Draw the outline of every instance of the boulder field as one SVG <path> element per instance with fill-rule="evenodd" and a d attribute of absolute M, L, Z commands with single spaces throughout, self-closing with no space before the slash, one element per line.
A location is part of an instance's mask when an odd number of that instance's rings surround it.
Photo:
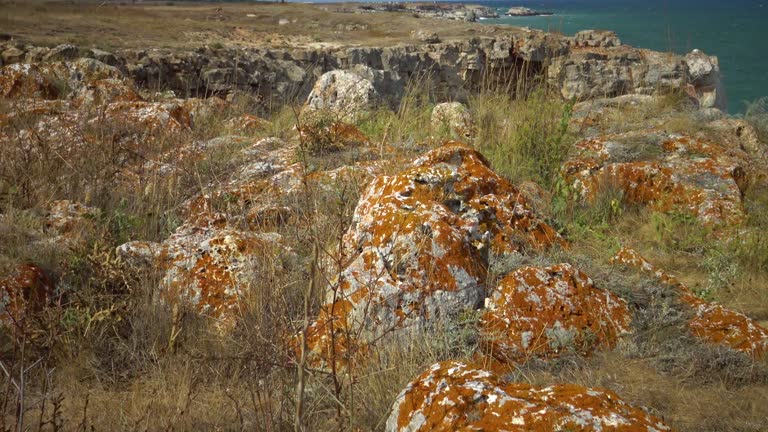
<path fill-rule="evenodd" d="M 467 313 L 478 313 L 480 338 L 487 349 L 477 356 L 512 368 L 533 359 L 546 361 L 567 353 L 585 357 L 599 350 L 612 350 L 633 332 L 633 305 L 606 286 L 600 286 L 574 263 L 517 266 L 495 282 L 488 276 L 492 258 L 525 256 L 573 247 L 539 212 L 529 191 L 498 174 L 478 150 L 460 141 L 443 141 L 410 162 L 398 161 L 396 170 L 371 155 L 396 157 L 393 149 L 376 146 L 352 123 L 358 115 L 421 68 L 438 67 L 444 91 L 464 89 L 475 73 L 522 59 L 548 66 L 548 77 L 566 97 L 582 98 L 629 93 L 651 93 L 663 85 L 686 89 L 702 107 L 717 106 L 718 61 L 697 52 L 683 58 L 624 47 L 609 34 L 581 35 L 571 42 L 532 32 L 524 36 L 413 47 L 293 53 L 250 52 L 234 70 L 248 90 L 268 89 L 280 97 L 287 87 L 327 68 L 363 62 L 372 65 L 320 75 L 305 104 L 306 120 L 313 111 L 334 113 L 332 124 L 297 124 L 298 142 L 272 137 L 257 139 L 229 135 L 204 142 L 162 142 L 171 148 L 156 153 L 159 136 L 182 136 L 209 112 L 222 111 L 229 103 L 219 98 L 150 100 L 135 86 L 161 75 L 177 86 L 193 82 L 201 88 L 218 89 L 216 76 L 229 74 L 225 50 L 175 54 L 155 50 L 114 55 L 74 50 L 66 61 L 9 64 L 0 69 L 0 97 L 13 101 L 13 111 L 0 114 L 0 139 L 22 143 L 45 136 L 62 155 L 104 138 L 94 127 L 117 123 L 131 127 L 113 132 L 112 139 L 142 157 L 124 159 L 114 181 L 140 191 L 147 175 L 171 176 L 181 160 L 201 158 L 205 150 L 237 141 L 237 165 L 218 188 L 188 198 L 180 212 L 185 219 L 161 242 L 133 241 L 117 246 L 117 255 L 137 271 L 159 271 L 158 302 L 190 305 L 195 312 L 211 318 L 224 335 L 236 327 L 255 271 L 264 266 L 281 266 L 297 257 L 275 228 L 300 218 L 295 201 L 309 189 L 330 189 L 339 178 L 353 178 L 365 187 L 338 245 L 340 268 L 323 286 L 322 304 L 302 334 L 285 336 L 285 351 L 294 350 L 317 370 L 339 370 L 371 361 L 374 347 L 414 333 L 428 332 Z M 652 129 L 583 139 L 562 167 L 562 178 L 587 206 L 607 187 L 620 191 L 628 202 L 663 212 L 684 213 L 722 232 L 744 224 L 743 189 L 761 156 L 749 148 L 736 148 L 698 138 Z M 395 400 L 386 431 L 501 430 L 670 431 L 665 422 L 607 390 L 567 384 L 543 387 L 511 382 L 477 365 L 456 361 L 436 364 L 410 382 Z M 745 315 L 697 297 L 690 289 L 631 250 L 622 248 L 613 263 L 638 267 L 671 291 L 691 310 L 688 331 L 702 343 L 722 346 L 759 359 L 768 350 L 768 331 Z M 0 279 L 0 326 L 16 325 L 60 296 L 54 278 L 31 262 Z M 65 246 L 77 241 L 76 232 L 100 216 L 98 209 L 67 201 L 56 201 L 46 217 L 46 236 Z M 476 131 L 468 108 L 455 102 L 434 107 L 432 129 L 448 129 L 455 138 L 472 139 Z M 295 156 L 308 146 L 322 154 L 355 149 L 358 160 L 328 169 L 309 171 Z M 222 120 L 236 130 L 265 127 L 266 122 L 253 115 Z M 52 54 L 21 46 L 15 58 Z M 227 72 L 214 72 L 211 59 L 221 59 Z M 308 61 L 327 65 L 307 72 L 300 66 Z"/>

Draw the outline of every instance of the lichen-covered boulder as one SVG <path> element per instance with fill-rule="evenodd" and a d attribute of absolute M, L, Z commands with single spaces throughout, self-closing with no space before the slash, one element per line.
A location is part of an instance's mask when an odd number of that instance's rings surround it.
<path fill-rule="evenodd" d="M 595 349 L 613 347 L 621 335 L 630 331 L 631 314 L 625 301 L 609 291 L 595 287 L 592 281 L 587 275 L 568 264 L 561 264 L 546 268 L 526 267 L 514 271 L 502 279 L 486 301 L 486 310 L 481 321 L 481 328 L 493 357 L 504 362 L 518 362 L 533 357 L 553 357 L 565 352 L 588 354 Z"/>
<path fill-rule="evenodd" d="M 508 383 L 493 373 L 462 362 L 449 361 L 436 364 L 409 383 L 397 397 L 385 428 L 387 432 L 413 432 L 470 430 L 495 431 L 575 431 L 656 432 L 672 430 L 664 422 L 641 409 L 628 404 L 612 391 L 595 388 L 587 388 L 572 384 L 556 385 L 542 388 L 520 383 Z"/>
<path fill-rule="evenodd" d="M 334 70 L 324 74 L 318 79 L 309 95 L 302 113 L 305 118 L 311 118 L 315 116 L 329 116 L 335 121 L 353 121 L 363 112 L 372 107 L 379 97 L 372 81 L 363 76 L 352 71 L 340 70 Z"/>
<path fill-rule="evenodd" d="M 601 192 L 612 189 L 623 194 L 623 198 L 627 203 L 646 205 L 657 211 L 682 213 L 695 217 L 705 225 L 719 227 L 737 225 L 744 221 L 745 215 L 742 206 L 742 188 L 746 181 L 745 162 L 746 154 L 738 148 L 727 148 L 703 139 L 651 130 L 645 130 L 585 139 L 575 145 L 576 153 L 564 164 L 563 174 L 570 185 L 588 202 L 595 200 Z"/>
<path fill-rule="evenodd" d="M 215 226 L 196 226 L 187 224 L 182 226 L 163 243 L 133 242 L 118 246 L 118 254 L 133 264 L 154 264 L 162 273 L 160 287 L 162 299 L 171 305 L 180 302 L 191 305 L 196 312 L 213 319 L 216 327 L 223 331 L 231 329 L 243 312 L 244 301 L 248 298 L 253 280 L 259 277 L 259 269 L 265 266 L 282 266 L 290 251 L 283 245 L 281 236 L 276 233 L 256 233 Z"/>
<path fill-rule="evenodd" d="M 328 291 L 325 317 L 310 329 L 311 339 L 322 343 L 308 347 L 323 360 L 330 347 L 323 345 L 323 334 L 353 334 L 357 340 L 351 343 L 362 345 L 375 341 L 402 328 L 420 329 L 456 316 L 460 311 L 478 309 L 485 296 L 485 283 L 489 252 L 502 255 L 528 248 L 539 249 L 566 242 L 529 208 L 522 194 L 510 183 L 492 171 L 480 153 L 462 144 L 449 143 L 419 158 L 407 169 L 396 175 L 376 177 L 362 195 L 354 214 L 352 224 L 344 238 L 342 249 L 350 261 Z M 328 323 L 344 323 L 329 330 Z"/>
<path fill-rule="evenodd" d="M 121 79 L 122 75 L 119 70 L 93 59 L 79 59 L 71 62 L 22 64 L 22 63 L 11 64 L 0 69 L 0 97 L 18 99 L 32 98 L 53 99 L 65 98 L 77 93 L 86 84 L 108 79 Z"/>
<path fill-rule="evenodd" d="M 435 106 L 432 111 L 431 118 L 431 125 L 434 132 L 448 132 L 452 138 L 462 140 L 471 139 L 475 137 L 476 129 L 470 112 L 466 106 L 458 102 L 451 102 L 447 103 L 442 103 Z"/>
<path fill-rule="evenodd" d="M 705 342 L 725 346 L 737 351 L 743 352 L 754 357 L 763 357 L 768 350 L 768 330 L 759 325 L 756 321 L 739 312 L 724 307 L 714 302 L 708 302 L 698 297 L 686 286 L 664 270 L 658 268 L 633 249 L 622 248 L 612 260 L 612 263 L 634 267 L 651 274 L 660 281 L 676 292 L 680 301 L 690 307 L 692 314 L 688 322 L 688 326 L 692 335 Z"/>
<path fill-rule="evenodd" d="M 43 309 L 55 295 L 55 281 L 47 272 L 35 264 L 27 263 L 18 267 L 9 275 L 0 279 L 0 326 L 11 326 L 23 329 L 25 319 Z"/>

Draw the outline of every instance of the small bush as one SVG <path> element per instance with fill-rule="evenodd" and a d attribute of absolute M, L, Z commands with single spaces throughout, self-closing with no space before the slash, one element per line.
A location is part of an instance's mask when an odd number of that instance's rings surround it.
<path fill-rule="evenodd" d="M 554 184 L 561 165 L 568 153 L 574 139 L 567 131 L 574 103 L 564 101 L 542 89 L 537 89 L 524 98 L 516 99 L 504 94 L 487 94 L 476 97 L 469 103 L 478 124 L 478 137 L 476 141 L 484 155 L 489 159 L 495 170 L 516 182 L 527 180 L 535 181 L 545 187 L 550 187 Z"/>

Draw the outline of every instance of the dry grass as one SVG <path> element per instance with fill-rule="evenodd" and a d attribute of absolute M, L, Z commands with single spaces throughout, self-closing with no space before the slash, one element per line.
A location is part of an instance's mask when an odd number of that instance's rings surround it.
<path fill-rule="evenodd" d="M 26 424 L 32 430 L 293 430 L 296 402 L 297 358 L 284 342 L 302 326 L 305 290 L 310 281 L 313 245 L 334 254 L 364 185 L 353 180 L 342 180 L 327 190 L 309 188 L 284 203 L 296 212 L 291 223 L 264 226 L 281 234 L 296 256 L 282 263 L 265 256 L 254 261 L 247 288 L 249 295 L 233 332 L 225 336 L 213 330 L 210 320 L 182 307 L 178 311 L 157 301 L 159 275 L 154 271 L 139 272 L 114 258 L 114 246 L 131 239 L 163 240 L 182 220 L 176 209 L 189 197 L 219 188 L 231 179 L 242 143 L 223 146 L 183 165 L 173 178 L 151 178 L 147 195 L 135 195 L 104 180 L 124 165 L 123 146 L 89 157 L 110 142 L 105 138 L 78 148 L 66 161 L 77 169 L 62 168 L 59 159 L 24 159 L 17 142 L 2 148 L 2 178 L 6 186 L 0 208 L 0 270 L 4 272 L 23 261 L 33 261 L 56 273 L 69 294 L 62 305 L 50 309 L 45 326 L 36 339 L 18 341 L 5 334 L 0 337 L 0 360 L 14 371 L 40 360 L 27 374 Z M 571 357 L 524 365 L 509 378 L 539 384 L 569 382 L 610 388 L 632 403 L 645 406 L 682 431 L 760 431 L 768 417 L 768 365 L 721 349 L 702 346 L 689 338 L 682 327 L 683 312 L 673 297 L 661 294 L 653 282 L 606 265 L 619 245 L 632 245 L 695 288 L 719 277 L 722 284 L 710 296 L 760 319 L 768 317 L 767 275 L 760 265 L 765 256 L 748 244 L 732 252 L 727 244 L 711 241 L 710 233 L 690 221 L 628 207 L 616 189 L 606 188 L 591 208 L 574 205 L 558 193 L 556 171 L 575 137 L 566 129 L 570 105 L 543 92 L 525 98 L 486 93 L 469 102 L 478 124 L 478 145 L 512 181 L 537 180 L 554 191 L 553 222 L 573 242 L 570 250 L 557 250 L 492 262 L 490 282 L 522 265 L 572 262 L 602 286 L 629 300 L 635 312 L 636 332 L 616 350 L 584 359 Z M 393 400 L 407 382 L 434 362 L 446 359 L 470 359 L 478 348 L 474 316 L 463 316 L 456 322 L 441 323 L 429 333 L 406 334 L 374 349 L 371 362 L 335 377 L 319 371 L 307 370 L 303 420 L 306 430 L 381 430 Z M 393 147 L 405 160 L 433 145 L 426 125 L 433 102 L 427 85 L 415 84 L 397 110 L 380 109 L 357 122 L 375 145 Z M 79 233 L 83 246 L 73 249 L 43 247 L 29 240 L 44 233 L 44 209 L 49 200 L 67 198 L 99 207 L 104 216 L 95 220 L 93 228 Z M 142 157 L 152 158 L 165 150 L 230 133 L 222 120 L 253 111 L 246 102 L 202 122 L 180 135 L 160 136 Z M 296 107 L 288 103 L 271 114 L 271 127 L 250 137 L 278 136 L 296 145 Z M 328 169 L 356 160 L 358 153 L 341 151 L 295 158 L 317 169 Z M 16 420 L 10 383 L 4 379 L 0 384 L 0 431 L 12 428 Z M 746 197 L 755 232 L 763 234 L 765 196 L 755 191 Z M 99 138 L 130 132 L 129 125 L 103 124 Z M 655 108 L 679 120 L 680 131 L 691 125 L 665 102 Z M 308 301 L 311 316 L 318 311 L 323 294 L 319 289 Z M 637 115 L 637 124 L 654 117 L 653 110 Z M 173 328 L 181 331 L 172 345 L 168 342 Z M 383 161 L 396 171 L 403 161 Z M 740 270 L 734 275 L 725 271 L 734 264 Z M 334 277 L 332 267 L 319 277 Z"/>
<path fill-rule="evenodd" d="M 91 0 L 69 2 L 40 0 L 4 0 L 0 5 L 0 28 L 3 33 L 20 40 L 42 45 L 55 45 L 67 43 L 110 50 L 120 48 L 192 48 L 200 45 L 254 47 L 337 46 L 358 45 L 387 46 L 411 41 L 410 34 L 411 30 L 422 29 L 438 32 L 443 39 L 460 38 L 493 31 L 491 26 L 424 18 L 416 18 L 407 13 L 352 14 L 337 11 L 354 5 L 257 3 L 204 3 L 161 1 L 132 5 L 130 0 L 120 2 L 112 1 L 100 7 L 101 1 Z M 288 19 L 292 24 L 278 25 L 279 19 Z M 361 29 L 353 30 L 338 29 L 356 25 Z"/>

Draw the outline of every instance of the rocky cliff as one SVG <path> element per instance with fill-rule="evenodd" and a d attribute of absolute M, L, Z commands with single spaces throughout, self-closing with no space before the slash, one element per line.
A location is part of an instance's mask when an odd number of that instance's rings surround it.
<path fill-rule="evenodd" d="M 469 94 L 493 83 L 505 84 L 540 74 L 566 98 L 580 100 L 629 94 L 653 94 L 682 88 L 702 107 L 726 107 L 717 58 L 696 51 L 684 56 L 624 46 L 613 32 L 587 31 L 570 38 L 534 31 L 515 31 L 502 35 L 486 36 L 434 44 L 423 43 L 390 47 L 352 47 L 276 49 L 231 49 L 206 46 L 192 51 L 155 49 L 118 51 L 113 53 L 64 45 L 51 49 L 17 44 L 0 45 L 0 57 L 4 63 L 70 60 L 80 57 L 93 58 L 116 67 L 143 87 L 172 90 L 179 96 L 196 96 L 224 95 L 236 90 L 253 92 L 265 100 L 304 100 L 316 79 L 330 70 L 366 67 L 378 91 L 393 103 L 397 102 L 410 79 L 427 77 L 438 99 L 465 100 Z"/>

